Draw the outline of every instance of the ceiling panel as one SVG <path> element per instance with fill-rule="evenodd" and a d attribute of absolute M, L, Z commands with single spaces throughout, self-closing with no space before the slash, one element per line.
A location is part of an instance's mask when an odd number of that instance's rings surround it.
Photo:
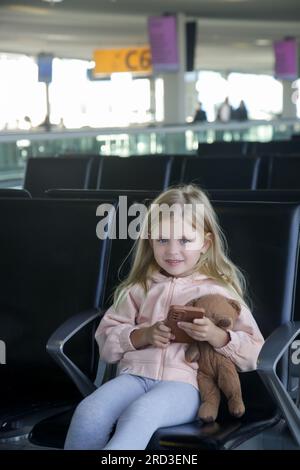
<path fill-rule="evenodd" d="M 300 20 L 300 4 L 299 0 L 65 0 L 51 8 L 72 12 L 77 11 L 105 12 L 139 14 L 144 14 L 148 15 L 153 13 L 172 12 L 182 12 L 192 15 L 215 18 L 236 18 L 253 19 L 276 20 Z M 2 0 L 1 4 L 10 6 L 17 5 L 45 8 L 48 4 L 42 0 Z"/>
<path fill-rule="evenodd" d="M 288 35 L 300 37 L 300 0 L 141 0 L 65 0 L 59 4 L 52 6 L 41 0 L 5 0 L 0 2 L 0 51 L 7 52 L 25 53 L 35 55 L 41 52 L 51 52 L 58 56 L 91 59 L 94 48 L 140 45 L 147 43 L 147 16 L 155 13 L 182 11 L 198 21 L 197 53 L 196 61 L 197 69 L 273 72 L 273 62 L 272 41 Z"/>

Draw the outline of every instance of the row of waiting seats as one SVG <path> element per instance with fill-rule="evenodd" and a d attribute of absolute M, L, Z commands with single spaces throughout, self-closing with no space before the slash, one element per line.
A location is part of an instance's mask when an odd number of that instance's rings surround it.
<path fill-rule="evenodd" d="M 210 144 L 206 143 L 199 143 L 198 148 L 198 155 L 205 156 L 248 156 L 256 157 L 270 155 L 277 156 L 300 155 L 300 140 L 288 140 L 265 142 L 250 142 L 244 141 L 222 142 L 215 142 Z"/>
<path fill-rule="evenodd" d="M 6 365 L 0 368 L 0 438 L 30 430 L 30 440 L 37 445 L 61 448 L 76 404 L 99 385 L 115 375 L 115 366 L 98 363 L 98 350 L 94 340 L 94 332 L 104 311 L 108 307 L 115 284 L 129 272 L 130 260 L 121 264 L 134 242 L 130 239 L 99 240 L 94 233 L 99 219 L 95 214 L 100 203 L 112 204 L 109 223 L 113 222 L 113 212 L 118 210 L 118 199 L 121 194 L 128 196 L 128 205 L 135 202 L 150 203 L 158 191 L 90 191 L 48 191 L 44 199 L 28 199 L 0 198 L 1 221 L 0 240 L 1 263 L 0 268 L 0 323 L 1 339 L 7 345 Z M 240 374 L 247 413 L 242 419 L 233 420 L 222 405 L 217 423 L 203 426 L 199 421 L 186 425 L 159 429 L 153 436 L 147 448 L 158 450 L 185 448 L 210 449 L 236 448 L 256 436 L 285 422 L 297 429 L 297 413 L 292 406 L 286 407 L 289 386 L 288 375 L 289 360 L 277 373 L 283 384 L 281 391 L 274 390 L 277 380 L 272 372 L 278 359 L 299 331 L 299 324 L 289 322 L 299 319 L 295 297 L 297 277 L 300 217 L 300 193 L 293 192 L 281 203 L 281 192 L 260 192 L 255 201 L 251 198 L 257 191 L 241 191 L 224 196 L 221 191 L 213 191 L 210 196 L 228 240 L 233 261 L 247 273 L 253 305 L 253 314 L 265 337 L 269 338 L 260 358 L 259 371 Z M 129 215 L 128 224 L 133 220 Z"/>
<path fill-rule="evenodd" d="M 28 160 L 25 174 L 24 187 L 33 197 L 43 197 L 45 190 L 54 188 L 73 189 L 114 189 L 149 190 L 154 189 L 161 190 L 178 183 L 195 183 L 206 189 L 293 189 L 300 188 L 300 157 L 239 158 L 231 157 L 204 157 L 198 158 L 194 156 L 166 156 L 131 157 L 127 158 L 115 157 L 66 157 L 32 158 Z"/>

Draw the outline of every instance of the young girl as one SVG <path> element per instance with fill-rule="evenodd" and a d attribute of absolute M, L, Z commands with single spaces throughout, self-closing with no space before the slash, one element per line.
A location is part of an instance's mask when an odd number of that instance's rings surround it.
<path fill-rule="evenodd" d="M 218 293 L 238 300 L 241 306 L 241 312 L 233 330 L 226 331 L 216 326 L 207 318 L 196 320 L 192 323 L 181 323 L 180 327 L 197 341 L 208 341 L 219 353 L 232 359 L 240 371 L 255 370 L 258 355 L 263 343 L 263 338 L 253 317 L 244 301 L 245 283 L 242 274 L 226 255 L 222 233 L 218 225 L 216 215 L 206 195 L 194 184 L 172 188 L 164 192 L 153 202 L 145 218 L 141 233 L 135 247 L 134 261 L 128 277 L 116 289 L 113 304 L 104 315 L 96 332 L 101 358 L 108 363 L 119 363 L 117 377 L 107 382 L 80 403 L 74 414 L 66 440 L 65 449 L 101 449 L 106 450 L 145 449 L 152 435 L 158 428 L 183 424 L 196 420 L 200 402 L 197 380 L 197 363 L 188 363 L 185 359 L 186 344 L 174 342 L 170 329 L 164 324 L 171 304 L 183 305 L 191 300 L 210 293 Z M 156 215 L 154 204 L 164 207 L 175 207 L 174 213 Z M 185 216 L 185 207 L 194 209 Z M 198 216 L 204 208 L 204 218 Z M 111 438 L 111 433 L 116 423 L 116 430 Z"/>

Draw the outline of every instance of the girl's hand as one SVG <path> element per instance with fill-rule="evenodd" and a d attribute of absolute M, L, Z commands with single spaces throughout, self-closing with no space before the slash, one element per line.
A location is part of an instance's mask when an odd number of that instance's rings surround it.
<path fill-rule="evenodd" d="M 145 333 L 148 344 L 151 344 L 156 347 L 165 348 L 170 344 L 170 340 L 175 338 L 175 336 L 171 333 L 171 329 L 165 325 L 164 324 L 163 322 L 158 322 L 156 323 L 150 327 L 148 327 Z"/>
<path fill-rule="evenodd" d="M 197 341 L 206 341 L 212 345 L 213 347 L 218 348 L 225 346 L 229 342 L 230 338 L 229 333 L 222 329 L 218 327 L 207 317 L 196 319 L 192 323 L 188 322 L 177 322 L 178 327 L 182 329 L 192 338 Z"/>

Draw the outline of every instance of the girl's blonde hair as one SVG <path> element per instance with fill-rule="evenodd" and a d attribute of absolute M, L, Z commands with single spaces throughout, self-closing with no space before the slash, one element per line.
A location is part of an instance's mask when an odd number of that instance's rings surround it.
<path fill-rule="evenodd" d="M 246 305 L 244 298 L 246 294 L 246 283 L 244 275 L 241 272 L 227 256 L 227 243 L 224 235 L 219 225 L 217 216 L 205 192 L 193 184 L 171 187 L 159 195 L 152 203 L 146 214 L 140 234 L 128 256 L 133 252 L 133 263 L 129 274 L 125 280 L 119 284 L 114 293 L 114 303 L 115 307 L 120 303 L 128 288 L 135 284 L 140 284 L 147 293 L 148 289 L 148 283 L 149 279 L 154 272 L 159 271 L 160 267 L 155 260 L 149 238 L 142 237 L 141 234 L 145 234 L 151 223 L 151 211 L 154 204 L 165 204 L 170 207 L 174 204 L 178 204 L 182 207 L 186 204 L 190 204 L 194 208 L 198 204 L 202 204 L 204 209 L 204 235 L 211 233 L 211 244 L 207 251 L 201 255 L 198 261 L 194 267 L 193 272 L 198 272 L 205 275 L 215 280 L 220 284 L 228 288 L 236 299 Z"/>

